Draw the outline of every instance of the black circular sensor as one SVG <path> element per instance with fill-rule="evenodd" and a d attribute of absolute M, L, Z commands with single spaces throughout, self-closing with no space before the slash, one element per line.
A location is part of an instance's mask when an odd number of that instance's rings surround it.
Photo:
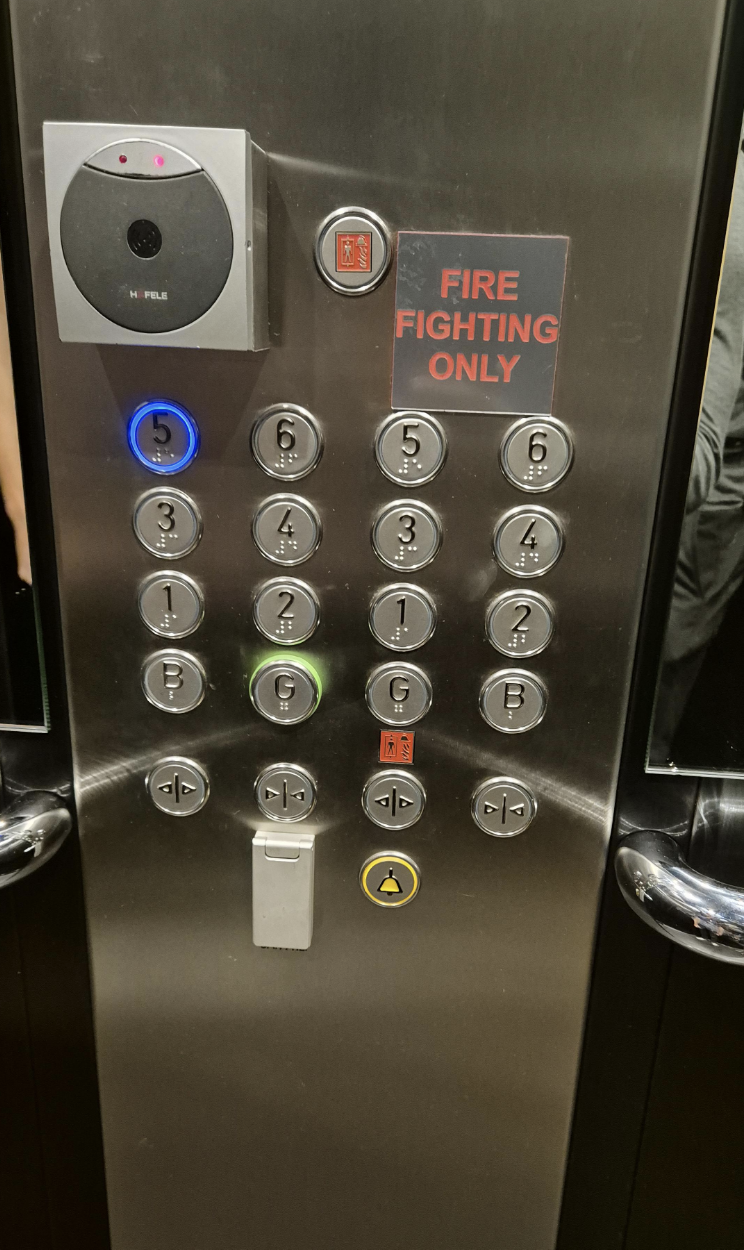
<path fill-rule="evenodd" d="M 157 225 L 150 220 L 144 218 L 133 221 L 127 230 L 127 242 L 130 249 L 135 255 L 141 258 L 152 258 L 160 252 L 162 245 L 162 235 Z"/>

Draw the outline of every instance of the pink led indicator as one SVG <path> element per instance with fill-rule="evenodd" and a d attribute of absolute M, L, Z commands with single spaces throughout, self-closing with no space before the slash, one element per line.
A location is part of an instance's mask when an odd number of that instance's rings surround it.
<path fill-rule="evenodd" d="M 164 164 L 164 157 L 161 155 L 155 155 L 153 159 L 155 166 L 161 168 Z"/>
<path fill-rule="evenodd" d="M 121 154 L 118 159 L 121 164 L 123 164 L 127 162 L 127 156 L 123 154 Z"/>

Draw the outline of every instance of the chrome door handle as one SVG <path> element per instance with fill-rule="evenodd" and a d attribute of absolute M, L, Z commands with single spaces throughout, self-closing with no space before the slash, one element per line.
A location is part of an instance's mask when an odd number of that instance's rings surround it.
<path fill-rule="evenodd" d="M 615 855 L 615 872 L 622 894 L 630 906 L 645 923 L 679 945 L 723 962 L 744 964 L 744 888 L 726 885 L 689 867 L 673 836 L 653 830 L 640 830 L 624 837 Z"/>
<path fill-rule="evenodd" d="M 72 815 L 57 794 L 41 791 L 31 791 L 14 800 L 0 815 L 0 888 L 7 886 L 34 871 L 54 855 L 66 838 L 72 826 Z"/>

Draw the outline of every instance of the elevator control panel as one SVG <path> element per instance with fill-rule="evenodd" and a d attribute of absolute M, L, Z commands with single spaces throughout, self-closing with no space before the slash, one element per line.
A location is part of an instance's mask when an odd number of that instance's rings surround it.
<path fill-rule="evenodd" d="M 266 226 L 266 163 L 264 153 L 240 130 L 47 122 L 43 128 L 49 237 L 59 333 L 62 341 L 180 346 L 255 351 L 268 346 Z"/>

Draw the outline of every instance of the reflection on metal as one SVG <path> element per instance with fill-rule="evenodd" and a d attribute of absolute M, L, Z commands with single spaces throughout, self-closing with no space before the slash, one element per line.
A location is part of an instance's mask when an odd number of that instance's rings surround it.
<path fill-rule="evenodd" d="M 0 888 L 7 886 L 37 870 L 53 856 L 65 840 L 72 826 L 71 813 L 56 794 L 40 791 L 27 793 L 14 801 L 0 815 Z"/>

